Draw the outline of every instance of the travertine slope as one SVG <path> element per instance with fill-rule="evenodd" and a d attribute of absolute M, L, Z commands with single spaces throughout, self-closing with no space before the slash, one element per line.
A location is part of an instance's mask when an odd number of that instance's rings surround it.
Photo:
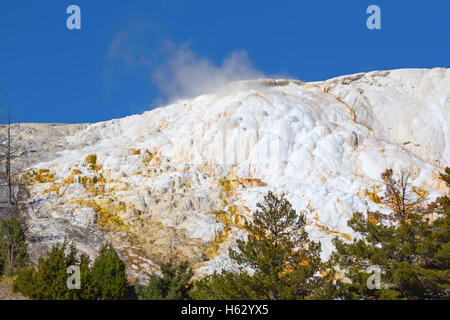
<path fill-rule="evenodd" d="M 234 83 L 215 93 L 177 102 L 139 115 L 88 125 L 65 138 L 66 150 L 60 152 L 53 160 L 36 164 L 24 173 L 31 190 L 28 214 L 29 234 L 32 249 L 37 253 L 57 241 L 74 240 L 79 247 L 92 255 L 104 241 L 110 241 L 117 247 L 129 266 L 130 276 L 145 280 L 145 275 L 156 271 L 159 262 L 173 255 L 190 260 L 199 274 L 211 272 L 219 268 L 232 268 L 227 255 L 227 249 L 237 237 L 245 237 L 242 226 L 268 189 L 286 195 L 296 210 L 306 211 L 309 235 L 323 245 L 323 259 L 327 259 L 332 250 L 331 239 L 336 236 L 351 239 L 358 236 L 345 224 L 353 212 L 374 209 L 389 212 L 389 208 L 381 208 L 376 198 L 381 192 L 380 173 L 389 167 L 397 171 L 407 167 L 413 171 L 413 183 L 418 193 L 427 192 L 432 200 L 446 187 L 438 179 L 439 170 L 450 163 L 450 69 L 437 68 L 432 70 L 418 69 L 373 72 L 340 77 L 326 81 L 311 83 L 289 80 L 260 80 Z"/>

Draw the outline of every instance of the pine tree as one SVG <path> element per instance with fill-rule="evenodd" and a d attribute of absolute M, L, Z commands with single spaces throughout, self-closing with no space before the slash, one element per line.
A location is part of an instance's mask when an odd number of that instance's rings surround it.
<path fill-rule="evenodd" d="M 192 287 L 191 279 L 194 274 L 187 261 L 182 262 L 177 265 L 172 261 L 170 261 L 161 265 L 161 270 L 162 276 L 153 275 L 150 277 L 149 284 L 145 287 L 137 287 L 136 292 L 140 300 L 185 300 L 189 299 L 189 292 L 191 291 Z"/>
<path fill-rule="evenodd" d="M 355 213 L 349 224 L 351 228 L 362 235 L 363 239 L 358 240 L 348 243 L 336 238 L 334 242 L 336 249 L 332 259 L 338 266 L 346 272 L 346 277 L 352 282 L 344 284 L 339 294 L 343 298 L 354 299 L 450 299 L 450 223 L 449 219 L 450 209 L 448 196 L 443 197 L 426 207 L 416 199 L 398 196 L 408 194 L 406 190 L 411 189 L 411 185 L 402 176 L 397 180 L 392 177 L 392 170 L 387 170 L 382 176 L 387 185 L 385 198 L 391 198 L 384 203 L 404 203 L 404 205 L 392 205 L 393 212 L 391 216 L 368 212 L 368 219 L 361 213 Z M 374 273 L 367 269 L 372 266 L 377 266 L 380 270 L 380 289 L 368 289 L 367 280 Z M 450 169 L 446 169 L 446 175 L 441 176 L 450 185 Z M 430 215 L 437 216 L 435 220 L 431 222 Z"/>
<path fill-rule="evenodd" d="M 23 267 L 28 260 L 27 247 L 25 240 L 25 235 L 20 223 L 19 220 L 13 217 L 2 221 L 0 227 L 0 272 L 3 268 L 4 273 L 9 274 L 18 268 Z"/>
<path fill-rule="evenodd" d="M 42 255 L 39 259 L 37 268 L 31 267 L 20 270 L 13 284 L 13 291 L 21 293 L 28 298 L 42 300 L 96 300 L 101 299 L 105 300 L 122 299 L 126 297 L 127 293 L 127 282 L 125 274 L 125 266 L 115 251 L 111 246 L 104 246 L 101 250 L 99 255 L 90 269 L 90 260 L 87 255 L 79 253 L 73 244 L 67 249 L 67 243 L 54 246 L 46 256 Z M 67 283 L 69 275 L 67 269 L 72 266 L 79 266 L 80 270 L 80 289 L 72 288 L 68 287 Z"/>
<path fill-rule="evenodd" d="M 13 291 L 20 292 L 24 295 L 32 299 L 47 300 L 55 300 L 74 299 L 74 295 L 76 294 L 76 290 L 71 290 L 67 288 L 67 267 L 77 264 L 76 255 L 76 248 L 72 245 L 69 249 L 69 254 L 65 254 L 67 243 L 60 245 L 55 245 L 46 256 L 42 255 L 39 259 L 37 269 L 30 267 L 20 271 L 13 285 Z"/>
<path fill-rule="evenodd" d="M 190 295 L 195 299 L 262 299 L 266 300 L 287 299 L 324 299 L 331 298 L 334 293 L 333 279 L 334 271 L 321 261 L 320 256 L 321 248 L 320 244 L 310 241 L 304 228 L 305 224 L 305 218 L 303 214 L 297 214 L 287 199 L 283 197 L 279 198 L 270 192 L 265 196 L 263 204 L 257 204 L 258 210 L 254 213 L 253 221 L 244 224 L 249 235 L 247 240 L 237 240 L 237 250 L 230 249 L 230 256 L 239 266 L 239 272 L 222 271 L 196 282 L 196 290 Z M 252 269 L 253 273 L 247 272 L 248 268 Z"/>
<path fill-rule="evenodd" d="M 99 255 L 94 262 L 89 274 L 89 282 L 90 286 L 89 290 L 92 294 L 92 298 L 104 300 L 108 300 L 125 299 L 128 293 L 128 288 L 125 270 L 125 265 L 111 245 L 105 245 L 100 251 Z"/>

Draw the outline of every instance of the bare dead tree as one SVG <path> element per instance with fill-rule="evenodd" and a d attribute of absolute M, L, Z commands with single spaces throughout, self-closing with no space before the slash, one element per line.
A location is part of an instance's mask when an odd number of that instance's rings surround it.
<path fill-rule="evenodd" d="M 411 178 L 412 172 L 407 169 L 403 169 L 397 179 L 394 176 L 392 169 L 387 169 L 382 173 L 381 177 L 384 182 L 386 190 L 384 195 L 382 198 L 382 203 L 386 205 L 392 209 L 394 213 L 394 217 L 392 218 L 378 212 L 369 212 L 369 215 L 374 218 L 381 218 L 391 220 L 397 220 L 401 222 L 411 218 L 417 215 L 424 215 L 429 210 L 424 205 L 428 195 L 424 193 L 415 192 L 411 184 Z"/>
<path fill-rule="evenodd" d="M 14 196 L 14 177 L 13 177 L 11 161 L 14 156 L 17 152 L 18 148 L 12 146 L 11 123 L 11 109 L 9 105 L 8 110 L 8 123 L 6 127 L 7 130 L 6 139 L 0 146 L 1 150 L 1 158 L 5 160 L 5 179 L 7 183 L 8 194 L 7 195 L 9 205 L 14 205 L 15 200 L 16 196 Z"/>
<path fill-rule="evenodd" d="M 10 109 L 10 105 L 8 108 L 8 123 L 7 140 L 6 161 L 6 172 L 8 184 L 8 200 L 11 205 L 12 201 L 12 194 L 11 173 L 11 128 Z"/>
<path fill-rule="evenodd" d="M 10 204 L 14 204 L 13 201 L 14 198 L 13 193 L 14 192 L 13 187 L 13 182 L 11 166 L 11 158 L 17 153 L 18 149 L 19 148 L 14 148 L 12 147 L 11 124 L 11 109 L 9 105 L 8 110 L 8 118 L 7 135 L 6 158 L 6 171 L 8 186 L 8 200 Z"/>

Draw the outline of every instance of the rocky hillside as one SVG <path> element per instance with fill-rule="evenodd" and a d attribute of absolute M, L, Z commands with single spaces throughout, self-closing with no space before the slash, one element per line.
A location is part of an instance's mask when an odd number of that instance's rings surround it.
<path fill-rule="evenodd" d="M 354 211 L 379 210 L 386 213 L 391 210 L 380 206 L 379 196 L 382 192 L 380 174 L 387 168 L 399 169 L 408 168 L 413 172 L 414 189 L 419 194 L 427 193 L 432 200 L 446 188 L 438 179 L 438 172 L 450 164 L 450 69 L 378 71 L 341 77 L 322 82 L 306 83 L 290 80 L 260 80 L 234 83 L 215 93 L 177 102 L 139 115 L 88 125 L 29 125 L 14 129 L 25 147 L 19 160 L 30 194 L 27 203 L 28 237 L 33 258 L 55 243 L 67 239 L 92 256 L 105 241 L 111 241 L 126 261 L 130 277 L 145 282 L 147 274 L 158 271 L 158 263 L 172 255 L 192 261 L 198 274 L 205 274 L 220 268 L 233 268 L 227 256 L 227 249 L 237 238 L 245 236 L 242 227 L 245 220 L 250 219 L 256 204 L 269 189 L 287 196 L 296 210 L 306 211 L 308 232 L 313 240 L 321 241 L 323 248 L 322 257 L 326 260 L 333 249 L 331 239 L 336 236 L 350 240 L 358 236 L 345 224 Z M 44 128 L 48 138 L 35 133 Z"/>

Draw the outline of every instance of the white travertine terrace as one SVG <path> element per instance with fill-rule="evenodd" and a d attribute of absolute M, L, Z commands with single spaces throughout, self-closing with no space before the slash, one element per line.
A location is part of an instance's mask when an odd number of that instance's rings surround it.
<path fill-rule="evenodd" d="M 96 213 L 92 208 L 75 203 L 77 199 L 98 199 L 99 203 L 122 202 L 127 209 L 117 211 L 125 226 L 125 231 L 138 237 L 148 255 L 163 255 L 169 241 L 175 241 L 180 253 L 196 262 L 197 272 L 208 273 L 218 268 L 230 267 L 226 249 L 236 237 L 246 236 L 236 223 L 231 225 L 224 241 L 217 244 L 216 254 L 201 258 L 225 227 L 226 223 L 215 216 L 214 211 L 221 210 L 232 216 L 249 218 L 256 204 L 269 189 L 286 195 L 296 209 L 306 211 L 310 238 L 322 242 L 323 258 L 327 259 L 333 248 L 330 240 L 337 235 L 349 239 L 357 236 L 346 224 L 354 211 L 379 210 L 389 212 L 373 200 L 373 193 L 381 193 L 380 175 L 387 167 L 399 172 L 403 167 L 413 170 L 414 186 L 429 193 L 431 200 L 446 188 L 438 178 L 439 171 L 450 164 L 450 68 L 378 71 L 340 77 L 321 82 L 305 83 L 294 80 L 258 80 L 233 83 L 227 89 L 174 103 L 139 115 L 92 124 L 66 139 L 69 144 L 84 145 L 82 149 L 62 151 L 54 161 L 38 164 L 34 168 L 47 168 L 56 178 L 56 182 L 34 185 L 34 199 L 45 199 L 53 209 L 52 215 L 59 218 L 70 216 L 73 224 L 93 226 Z M 44 194 L 44 190 L 65 180 L 75 168 L 87 177 L 102 173 L 104 192 L 98 195 L 81 183 L 74 183 Z M 91 154 L 97 155 L 98 173 L 83 165 L 85 157 Z M 232 181 L 233 189 L 226 192 L 219 181 Z M 169 229 L 176 233 L 167 237 Z M 149 221 L 158 225 L 150 228 Z M 151 161 L 144 159 L 151 153 Z"/>

